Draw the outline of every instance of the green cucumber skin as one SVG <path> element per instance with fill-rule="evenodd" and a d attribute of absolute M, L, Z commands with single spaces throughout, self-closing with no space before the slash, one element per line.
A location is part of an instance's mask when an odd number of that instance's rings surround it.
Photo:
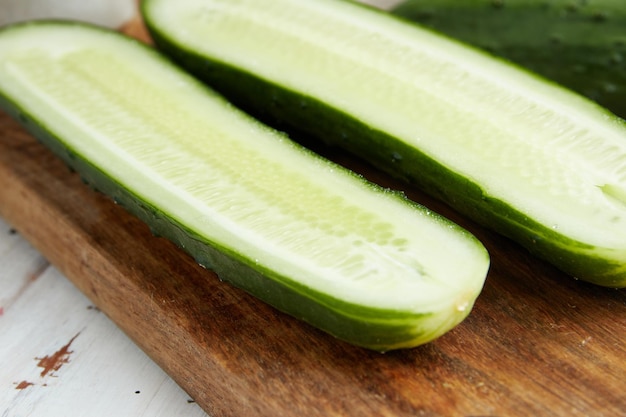
<path fill-rule="evenodd" d="M 593 100 L 622 118 L 626 118 L 626 2 L 619 0 L 592 0 L 584 1 L 556 0 L 507 0 L 503 1 L 483 0 L 406 0 L 391 11 L 396 15 L 472 45 L 515 63 L 571 89 Z"/>
<path fill-rule="evenodd" d="M 291 280 L 261 266 L 245 255 L 220 246 L 189 229 L 118 183 L 98 167 L 67 146 L 64 141 L 29 112 L 0 90 L 0 108 L 16 120 L 34 137 L 79 174 L 84 183 L 105 195 L 148 225 L 154 235 L 168 239 L 192 257 L 200 265 L 215 272 L 220 279 L 247 292 L 277 309 L 309 324 L 347 343 L 380 352 L 411 347 L 430 342 L 465 319 L 472 309 L 472 303 L 436 329 L 428 322 L 431 317 L 436 321 L 437 313 L 421 313 L 372 308 L 350 303 L 304 287 Z M 432 213 L 442 221 L 482 246 L 474 237 L 454 223 Z M 395 193 L 397 198 L 407 204 L 414 204 L 399 193 Z M 338 165 L 335 170 L 351 175 L 355 174 Z M 136 41 L 139 46 L 157 55 L 155 51 Z M 311 157 L 322 158 L 310 151 Z M 3 28 L 0 33 L 11 28 Z M 168 60 L 159 54 L 160 59 Z M 199 82 L 198 87 L 204 88 Z"/>
<path fill-rule="evenodd" d="M 312 97 L 306 96 L 243 70 L 199 54 L 179 44 L 153 25 L 148 17 L 146 25 L 157 48 L 191 73 L 221 93 L 236 105 L 258 118 L 280 129 L 288 130 L 319 139 L 329 145 L 343 148 L 367 161 L 379 169 L 401 180 L 415 185 L 483 226 L 514 240 L 538 258 L 546 260 L 574 278 L 602 286 L 619 288 L 626 287 L 626 265 L 612 260 L 613 255 L 619 258 L 620 254 L 573 240 L 544 225 L 535 222 L 509 205 L 484 193 L 480 186 L 450 171 L 436 161 L 398 139 L 368 125 L 366 121 L 359 120 Z"/>

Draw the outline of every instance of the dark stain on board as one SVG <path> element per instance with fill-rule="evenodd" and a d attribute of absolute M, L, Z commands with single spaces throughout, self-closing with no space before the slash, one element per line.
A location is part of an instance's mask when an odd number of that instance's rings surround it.
<path fill-rule="evenodd" d="M 35 385 L 31 382 L 29 382 L 24 380 L 16 384 L 15 390 L 22 390 L 27 388 L 30 386 Z"/>
<path fill-rule="evenodd" d="M 52 376 L 56 376 L 55 372 L 59 370 L 64 364 L 69 363 L 70 355 L 74 352 L 70 350 L 70 346 L 80 333 L 79 332 L 65 345 L 51 355 L 40 358 L 34 358 L 39 361 L 37 366 L 43 369 L 40 374 L 41 377 L 44 377 L 48 375 Z"/>

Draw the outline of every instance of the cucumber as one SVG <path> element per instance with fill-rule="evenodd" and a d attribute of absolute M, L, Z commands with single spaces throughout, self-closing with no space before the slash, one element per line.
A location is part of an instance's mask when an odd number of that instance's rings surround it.
<path fill-rule="evenodd" d="M 419 186 L 471 218 L 511 238 L 578 279 L 609 287 L 626 287 L 626 126 L 623 120 L 582 96 L 482 52 L 379 10 L 351 2 L 335 0 L 145 0 L 142 4 L 142 16 L 158 48 L 178 63 L 252 114 L 282 129 L 304 133 L 332 145 L 341 146 L 394 175 Z"/>
<path fill-rule="evenodd" d="M 626 2 L 622 0 L 591 0 L 583 1 L 561 0 L 508 0 L 504 1 L 482 0 L 406 0 L 392 10 L 393 13 L 488 51 L 499 57 L 505 58 L 576 91 L 596 101 L 624 119 L 626 116 Z"/>
<path fill-rule="evenodd" d="M 248 116 L 154 50 L 120 34 L 80 24 L 41 22 L 8 27 L 0 32 L 0 101 L 3 107 L 83 176 L 86 182 L 115 200 L 148 224 L 157 235 L 167 237 L 224 280 L 247 291 L 275 307 L 352 344 L 380 351 L 417 346 L 435 339 L 461 322 L 469 313 L 484 284 L 489 264 L 487 252 L 477 239 L 461 227 L 394 192 L 384 189 L 296 144 L 286 136 Z"/>

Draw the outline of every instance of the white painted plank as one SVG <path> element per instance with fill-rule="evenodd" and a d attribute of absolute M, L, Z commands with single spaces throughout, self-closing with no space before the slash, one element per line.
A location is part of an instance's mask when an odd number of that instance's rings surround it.
<path fill-rule="evenodd" d="M 68 417 L 151 416 L 207 416 L 204 412 L 149 358 L 122 332 L 61 274 L 17 234 L 11 233 L 9 225 L 0 219 L 0 309 L 0 416 L 5 417 L 37 417 L 60 416 Z"/>

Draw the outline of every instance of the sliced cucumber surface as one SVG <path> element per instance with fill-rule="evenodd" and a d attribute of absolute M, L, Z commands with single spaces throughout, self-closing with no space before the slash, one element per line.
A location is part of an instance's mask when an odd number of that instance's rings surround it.
<path fill-rule="evenodd" d="M 10 26 L 0 32 L 0 103 L 95 187 L 111 196 L 165 237 L 170 238 L 202 264 L 215 270 L 222 278 L 286 312 L 351 343 L 380 351 L 417 346 L 437 338 L 466 318 L 482 288 L 490 262 L 485 249 L 469 232 L 397 193 L 383 189 L 295 144 L 287 137 L 253 119 L 150 48 L 116 33 L 79 24 L 43 22 Z"/>
<path fill-rule="evenodd" d="M 394 175 L 413 182 L 479 222 L 514 239 L 577 278 L 605 286 L 626 287 L 626 127 L 624 121 L 584 97 L 470 47 L 377 10 L 346 1 L 332 0 L 145 0 L 142 10 L 148 27 L 159 48 L 189 70 L 247 110 L 274 123 L 315 136 L 331 144 L 345 147 Z"/>

